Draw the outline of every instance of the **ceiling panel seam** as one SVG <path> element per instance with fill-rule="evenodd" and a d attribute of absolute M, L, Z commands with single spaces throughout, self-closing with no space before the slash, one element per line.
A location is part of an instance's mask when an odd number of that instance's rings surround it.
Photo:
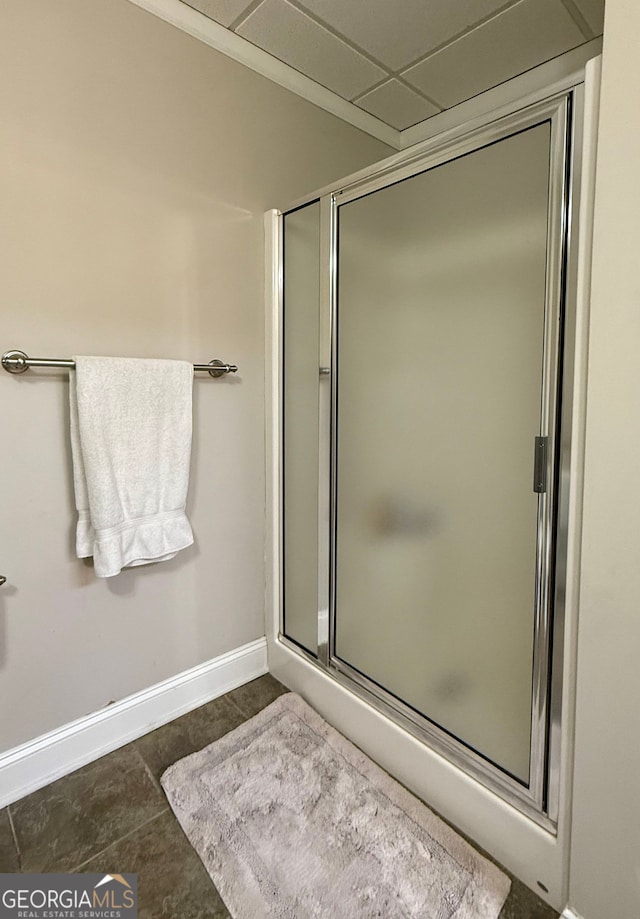
<path fill-rule="evenodd" d="M 247 6 L 231 23 L 228 27 L 231 31 L 235 32 L 249 17 L 254 12 L 262 5 L 263 0 L 252 0 Z"/>
<path fill-rule="evenodd" d="M 391 72 L 385 79 L 379 81 L 360 93 L 353 97 L 350 101 L 357 105 L 360 100 L 368 94 L 385 85 L 393 79 L 400 83 L 413 93 L 421 97 L 433 106 L 444 111 L 444 106 L 420 89 L 410 84 L 398 73 Z"/>
<path fill-rule="evenodd" d="M 445 49 L 489 23 L 520 4 L 524 0 L 512 0 L 492 13 L 487 15 L 460 32 L 450 37 L 443 42 L 431 49 L 425 54 L 414 59 L 402 67 L 397 75 L 402 75 L 412 68 L 426 61 L 441 51 Z"/>
<path fill-rule="evenodd" d="M 356 43 L 354 42 L 329 23 L 310 11 L 296 0 L 284 0 L 296 10 L 346 44 L 384 71 L 390 76 L 393 74 L 389 67 L 376 57 Z"/>

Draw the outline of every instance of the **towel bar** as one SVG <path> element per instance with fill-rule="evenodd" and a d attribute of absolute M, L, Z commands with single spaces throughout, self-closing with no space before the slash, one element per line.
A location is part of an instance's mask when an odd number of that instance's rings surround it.
<path fill-rule="evenodd" d="M 18 350 L 10 350 L 3 354 L 1 360 L 2 367 L 8 372 L 14 374 L 24 373 L 31 367 L 59 367 L 71 369 L 75 368 L 75 362 L 71 359 L 29 358 L 25 352 Z M 205 371 L 215 378 L 222 376 L 228 373 L 235 373 L 238 369 L 237 365 L 228 364 L 215 359 L 206 364 L 194 364 L 194 371 Z"/>

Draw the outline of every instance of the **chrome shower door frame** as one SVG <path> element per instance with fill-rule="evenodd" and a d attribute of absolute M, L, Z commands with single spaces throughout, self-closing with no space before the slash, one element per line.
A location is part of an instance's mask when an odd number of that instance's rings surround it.
<path fill-rule="evenodd" d="M 563 693 L 562 656 L 564 630 L 564 563 L 566 559 L 571 417 L 571 386 L 562 366 L 566 350 L 570 366 L 575 318 L 575 285 L 572 267 L 577 256 L 571 245 L 571 228 L 580 180 L 580 138 L 582 86 L 575 86 L 511 111 L 492 121 L 490 117 L 422 144 L 410 153 L 395 156 L 381 166 L 360 174 L 354 182 L 317 193 L 294 206 L 320 200 L 321 265 L 319 376 L 319 479 L 318 640 L 316 657 L 285 637 L 281 618 L 278 640 L 331 674 L 333 678 L 547 829 L 554 831 L 558 812 L 558 777 L 560 756 L 559 724 Z M 337 458 L 336 426 L 338 401 L 337 345 L 338 215 L 340 206 L 544 122 L 550 122 L 551 128 L 543 371 L 539 436 L 547 437 L 547 489 L 538 500 L 530 775 L 529 785 L 524 785 L 338 658 L 335 653 L 336 596 Z M 282 290 L 282 265 L 280 261 L 280 286 Z"/>

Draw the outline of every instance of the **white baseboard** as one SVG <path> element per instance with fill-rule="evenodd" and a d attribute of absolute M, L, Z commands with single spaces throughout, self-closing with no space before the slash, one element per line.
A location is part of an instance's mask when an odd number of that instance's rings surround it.
<path fill-rule="evenodd" d="M 567 906 L 562 913 L 560 919 L 583 919 L 583 917 L 574 910 L 571 907 Z"/>
<path fill-rule="evenodd" d="M 0 755 L 0 808 L 12 803 L 36 790 L 191 710 L 268 672 L 266 638 L 261 638 L 168 679 Z"/>

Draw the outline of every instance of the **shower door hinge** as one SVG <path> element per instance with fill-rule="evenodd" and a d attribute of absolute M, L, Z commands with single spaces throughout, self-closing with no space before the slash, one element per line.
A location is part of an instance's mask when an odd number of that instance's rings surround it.
<path fill-rule="evenodd" d="M 536 493 L 545 493 L 547 489 L 547 445 L 548 437 L 535 436 L 533 491 Z"/>

